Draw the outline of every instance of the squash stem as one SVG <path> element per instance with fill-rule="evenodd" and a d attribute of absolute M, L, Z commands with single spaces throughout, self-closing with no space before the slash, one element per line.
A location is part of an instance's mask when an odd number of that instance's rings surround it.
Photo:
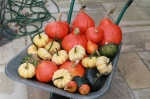
<path fill-rule="evenodd" d="M 85 5 L 80 8 L 80 12 L 85 12 L 83 11 L 85 7 L 86 9 L 86 5 Z"/>
<path fill-rule="evenodd" d="M 61 11 L 58 15 L 58 16 L 56 20 L 56 22 L 60 22 L 61 21 L 62 13 Z"/>
<path fill-rule="evenodd" d="M 75 47 L 74 52 L 75 54 L 77 51 L 77 47 Z"/>
<path fill-rule="evenodd" d="M 58 77 L 52 80 L 54 81 L 59 79 L 63 79 L 64 77 L 65 76 L 62 76 Z"/>
<path fill-rule="evenodd" d="M 100 57 L 101 56 L 99 52 L 96 50 L 95 49 L 96 54 Z"/>
<path fill-rule="evenodd" d="M 59 56 L 57 48 L 56 49 L 55 47 L 57 56 Z"/>
<path fill-rule="evenodd" d="M 53 39 L 51 44 L 48 50 L 48 53 L 49 51 L 52 47 L 53 45 L 54 39 Z"/>
<path fill-rule="evenodd" d="M 73 68 L 77 67 L 76 66 L 79 62 L 79 60 L 75 60 L 75 63 L 73 64 L 72 65 Z"/>
<path fill-rule="evenodd" d="M 106 17 L 107 17 L 111 14 L 113 14 L 113 13 L 116 8 L 116 6 L 114 7 L 108 11 L 107 12 L 105 16 Z"/>
<path fill-rule="evenodd" d="M 38 51 L 38 47 L 33 41 L 34 35 L 32 38 L 30 34 L 30 36 L 31 40 L 35 47 L 36 47 L 36 51 Z"/>
<path fill-rule="evenodd" d="M 96 51 L 96 50 L 89 56 L 90 60 L 94 55 Z"/>

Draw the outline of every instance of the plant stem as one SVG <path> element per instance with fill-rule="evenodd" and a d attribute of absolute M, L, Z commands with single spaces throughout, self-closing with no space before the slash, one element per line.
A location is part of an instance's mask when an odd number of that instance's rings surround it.
<path fill-rule="evenodd" d="M 63 79 L 64 77 L 65 76 L 62 76 L 58 77 L 52 80 L 54 81 L 59 79 Z"/>
<path fill-rule="evenodd" d="M 59 56 L 57 48 L 56 49 L 55 47 L 57 56 Z"/>

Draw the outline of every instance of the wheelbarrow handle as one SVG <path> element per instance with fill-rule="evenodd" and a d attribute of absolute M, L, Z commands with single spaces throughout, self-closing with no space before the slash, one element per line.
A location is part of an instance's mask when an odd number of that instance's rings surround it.
<path fill-rule="evenodd" d="M 130 6 L 133 1 L 134 0 L 130 0 L 125 4 L 129 6 Z"/>
<path fill-rule="evenodd" d="M 120 14 L 118 18 L 115 23 L 116 24 L 118 25 L 124 14 L 126 10 L 131 4 L 133 1 L 134 0 L 129 0 L 125 5 Z"/>

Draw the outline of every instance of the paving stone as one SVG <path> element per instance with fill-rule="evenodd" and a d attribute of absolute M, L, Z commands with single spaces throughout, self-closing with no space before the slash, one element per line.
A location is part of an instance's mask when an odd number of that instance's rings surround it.
<path fill-rule="evenodd" d="M 49 99 L 50 97 L 50 92 L 45 91 L 38 88 L 33 87 L 29 86 L 28 89 L 29 99 Z"/>
<path fill-rule="evenodd" d="M 28 99 L 27 86 L 23 84 L 16 82 L 7 77 L 4 71 L 4 69 L 5 65 L 0 65 L 0 99 Z"/>
<path fill-rule="evenodd" d="M 121 73 L 117 70 L 116 70 L 114 74 L 113 81 L 112 79 L 112 84 L 110 90 L 103 96 L 98 99 L 134 99 L 133 96 L 133 95 L 130 89 L 123 78 Z"/>
<path fill-rule="evenodd" d="M 142 51 L 146 49 L 148 49 L 147 45 L 150 41 L 150 35 L 149 31 L 141 32 L 140 31 L 138 32 L 139 31 L 135 32 L 137 31 L 130 33 L 123 33 L 122 44 L 122 48 L 121 52 L 125 52 L 138 51 Z M 136 38 L 135 36 L 136 34 Z"/>
<path fill-rule="evenodd" d="M 141 59 L 142 59 L 145 64 L 149 69 L 150 71 L 150 53 L 146 51 L 142 52 L 137 52 L 137 53 Z"/>
<path fill-rule="evenodd" d="M 134 1 L 126 11 L 123 16 L 119 24 L 120 25 L 127 25 L 135 23 L 133 24 L 136 25 L 138 23 L 150 22 L 150 16 L 139 7 L 137 6 L 135 2 Z M 127 2 L 114 2 L 110 3 L 101 3 L 105 10 L 107 11 L 111 8 L 109 7 L 117 6 L 117 7 L 113 14 L 110 15 L 113 21 L 115 22 L 117 19 L 119 15 L 126 3 Z"/>
<path fill-rule="evenodd" d="M 150 99 L 150 89 L 141 89 L 139 90 L 133 90 L 134 96 L 135 94 L 136 99 Z"/>
<path fill-rule="evenodd" d="M 118 62 L 118 66 L 123 76 L 130 87 L 132 89 L 147 88 L 149 88 L 150 86 L 150 73 L 148 69 L 145 65 L 140 59 L 136 53 L 132 52 L 130 53 L 120 54 Z"/>
<path fill-rule="evenodd" d="M 149 0 L 135 0 L 137 3 L 143 7 L 150 7 L 150 3 Z"/>
<path fill-rule="evenodd" d="M 24 44 L 20 39 L 22 38 L 18 39 L 16 39 L 11 42 L 8 43 L 1 47 L 0 48 L 0 64 L 4 64 L 9 62 L 9 60 L 13 58 L 17 53 L 18 55 L 18 52 L 22 51 L 26 46 Z"/>

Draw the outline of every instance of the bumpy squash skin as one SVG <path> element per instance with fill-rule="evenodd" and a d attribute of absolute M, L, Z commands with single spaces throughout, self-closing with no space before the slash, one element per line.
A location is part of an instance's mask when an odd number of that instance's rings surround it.
<path fill-rule="evenodd" d="M 95 68 L 88 68 L 90 69 L 86 69 L 85 74 L 86 75 L 84 75 L 87 80 L 88 80 L 91 90 L 91 92 L 94 92 L 100 90 L 103 86 L 106 80 L 107 75 L 106 77 L 106 75 L 101 75 L 100 77 L 96 74 L 100 74 L 98 70 Z"/>
<path fill-rule="evenodd" d="M 100 47 L 99 48 L 99 52 L 101 56 L 105 56 L 109 58 L 114 58 L 117 54 L 119 50 L 119 46 L 117 44 L 113 43 L 109 43 L 104 45 Z"/>

